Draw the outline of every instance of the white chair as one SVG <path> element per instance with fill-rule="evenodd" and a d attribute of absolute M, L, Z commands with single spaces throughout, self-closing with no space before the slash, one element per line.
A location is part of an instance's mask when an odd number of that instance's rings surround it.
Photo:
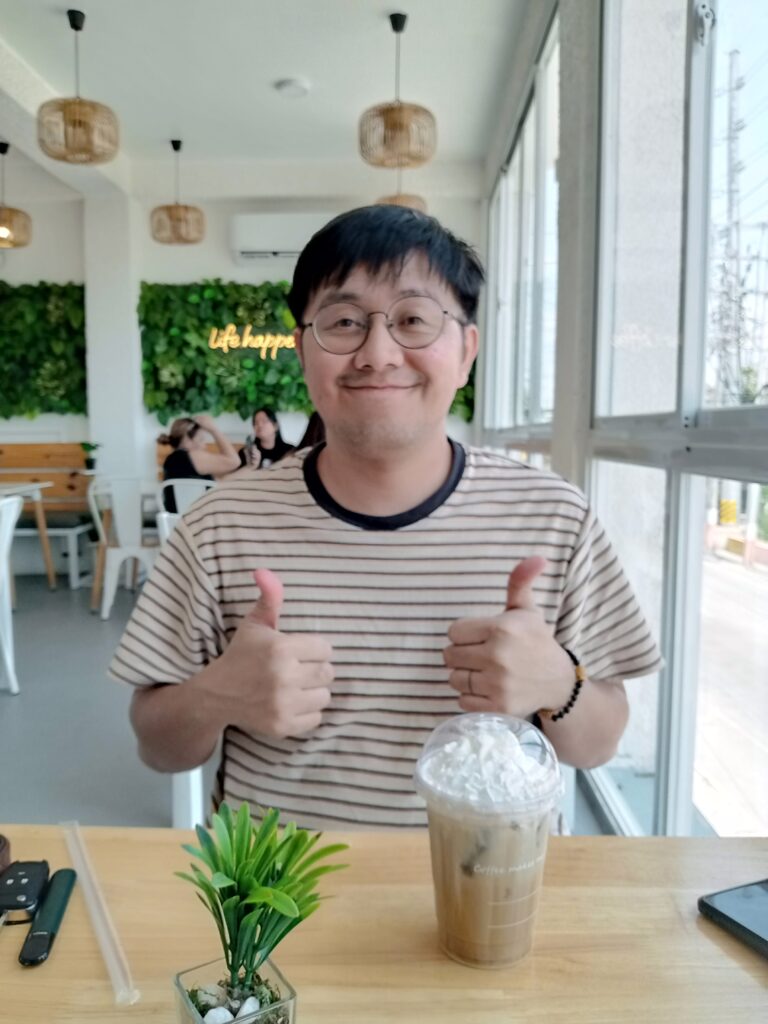
<path fill-rule="evenodd" d="M 12 615 L 10 558 L 10 550 L 15 526 L 21 512 L 23 500 L 20 496 L 12 496 L 0 499 L 0 646 L 6 676 L 11 694 L 18 694 L 19 690 L 18 682 L 15 672 Z"/>
<path fill-rule="evenodd" d="M 142 480 L 131 477 L 103 477 L 94 479 L 89 488 L 88 499 L 92 517 L 105 552 L 104 584 L 101 605 L 101 619 L 108 619 L 114 600 L 121 566 L 128 558 L 142 563 L 147 571 L 151 571 L 158 548 L 142 546 Z M 103 511 L 107 508 L 111 509 L 112 517 L 111 530 L 115 542 L 110 541 L 103 523 Z"/>
<path fill-rule="evenodd" d="M 198 824 L 205 825 L 205 808 L 203 768 L 199 767 L 188 771 L 177 773 L 172 776 L 172 824 L 173 828 L 192 829 Z"/>
<path fill-rule="evenodd" d="M 176 526 L 181 517 L 179 514 L 159 510 L 156 514 L 157 531 L 159 540 L 161 546 L 166 542 Z"/>
<path fill-rule="evenodd" d="M 183 515 L 193 503 L 206 492 L 215 486 L 214 481 L 192 478 L 177 478 L 163 481 L 158 488 L 158 507 L 161 511 L 166 509 L 166 492 L 171 491 L 175 502 L 176 514 Z"/>
<path fill-rule="evenodd" d="M 203 771 L 202 767 L 172 775 L 172 824 L 174 828 L 193 829 L 197 824 L 205 825 L 205 807 Z M 156 516 L 158 534 L 161 546 L 165 543 L 181 518 L 181 514 L 162 511 L 157 511 Z M 162 499 L 161 493 L 158 499 Z"/>

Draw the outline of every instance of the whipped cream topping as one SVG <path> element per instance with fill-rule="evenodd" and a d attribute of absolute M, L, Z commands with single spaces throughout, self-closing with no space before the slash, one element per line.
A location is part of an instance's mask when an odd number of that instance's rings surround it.
<path fill-rule="evenodd" d="M 430 790 L 453 800 L 467 803 L 475 807 L 491 809 L 498 806 L 527 805 L 550 797 L 559 791 L 559 770 L 555 758 L 547 752 L 544 739 L 537 758 L 526 752 L 515 734 L 503 720 L 487 718 L 483 721 L 476 721 L 460 735 L 431 752 L 426 752 L 419 764 L 417 774 Z"/>

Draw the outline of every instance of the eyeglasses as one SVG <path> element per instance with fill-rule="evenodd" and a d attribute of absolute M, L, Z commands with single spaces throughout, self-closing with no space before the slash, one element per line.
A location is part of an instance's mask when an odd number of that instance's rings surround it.
<path fill-rule="evenodd" d="M 413 296 L 397 300 L 386 313 L 379 311 L 368 313 L 356 305 L 344 302 L 330 304 L 320 310 L 313 321 L 302 325 L 302 330 L 311 326 L 315 341 L 328 353 L 343 355 L 352 354 L 362 347 L 369 335 L 373 315 L 383 315 L 388 333 L 402 347 L 408 349 L 419 349 L 429 347 L 443 332 L 446 317 L 454 320 L 463 326 L 467 326 L 466 322 L 440 306 L 438 302 L 428 296 Z"/>

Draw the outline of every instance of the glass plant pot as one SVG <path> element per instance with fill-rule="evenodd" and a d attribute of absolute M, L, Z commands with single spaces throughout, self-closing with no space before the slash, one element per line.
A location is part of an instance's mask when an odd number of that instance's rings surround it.
<path fill-rule="evenodd" d="M 188 993 L 194 990 L 215 985 L 227 977 L 227 969 L 224 959 L 218 959 L 184 971 L 175 976 L 174 983 L 176 998 L 176 1019 L 179 1024 L 202 1024 L 204 1014 L 197 1010 Z M 268 984 L 279 993 L 279 999 L 275 1002 L 261 1007 L 256 1011 L 237 1018 L 238 1024 L 295 1024 L 296 993 L 288 981 L 269 959 L 261 967 L 258 972 L 262 980 Z"/>

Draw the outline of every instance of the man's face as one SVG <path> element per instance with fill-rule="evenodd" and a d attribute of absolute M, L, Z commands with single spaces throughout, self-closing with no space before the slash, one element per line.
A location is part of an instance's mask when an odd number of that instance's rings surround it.
<path fill-rule="evenodd" d="M 296 343 L 311 398 L 323 420 L 331 444 L 335 438 L 371 455 L 381 454 L 383 448 L 403 450 L 445 436 L 445 418 L 458 388 L 465 384 L 477 351 L 478 337 L 475 325 L 464 327 L 451 317 L 445 317 L 440 335 L 427 348 L 407 349 L 398 344 L 386 329 L 384 316 L 374 316 L 365 343 L 353 354 L 339 355 L 322 350 L 310 327 L 296 330 Z M 425 257 L 417 254 L 407 260 L 397 278 L 385 273 L 373 278 L 363 267 L 357 267 L 340 286 L 325 286 L 311 297 L 303 321 L 310 324 L 325 306 L 340 302 L 352 303 L 368 313 L 387 313 L 396 300 L 412 294 L 430 297 L 456 317 L 463 319 L 462 309 L 450 288 L 439 278 L 430 273 Z"/>

